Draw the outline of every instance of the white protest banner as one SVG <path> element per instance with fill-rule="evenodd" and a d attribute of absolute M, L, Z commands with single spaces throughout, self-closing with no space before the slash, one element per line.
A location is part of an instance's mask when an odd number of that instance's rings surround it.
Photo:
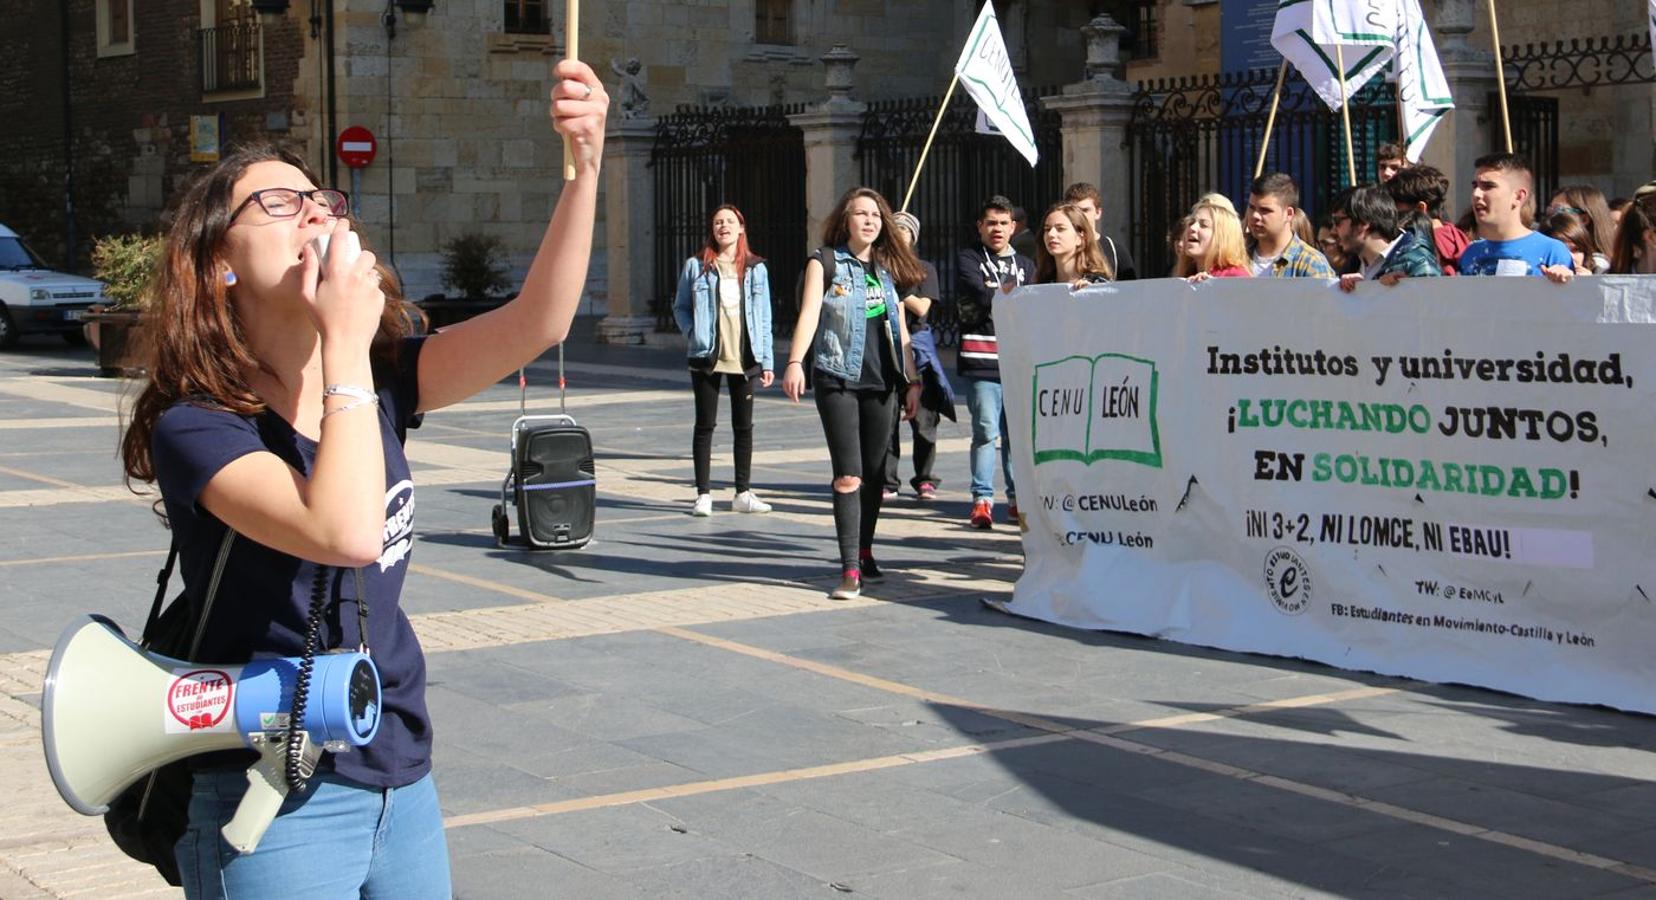
<path fill-rule="evenodd" d="M 1656 277 L 1604 276 L 1557 286 L 1539 278 L 1412 278 L 1393 288 L 1367 283 L 1349 295 L 1310 279 L 1215 279 L 1195 287 L 1170 278 L 1072 290 L 1062 284 L 1026 288 L 997 303 L 996 323 L 1027 563 L 1008 611 L 1072 626 L 1130 632 L 1199 645 L 1309 659 L 1349 669 L 1486 686 L 1538 698 L 1656 712 L 1656 451 Z"/>
<path fill-rule="evenodd" d="M 1294 65 L 1330 109 L 1339 110 L 1343 102 L 1336 60 L 1343 54 L 1346 94 L 1354 94 L 1385 67 L 1394 54 L 1399 12 L 1397 0 L 1279 0 L 1271 41 L 1273 47 Z"/>
<path fill-rule="evenodd" d="M 986 1 L 955 65 L 956 76 L 984 114 L 1033 167 L 1039 158 L 1036 142 L 991 2 Z"/>
<path fill-rule="evenodd" d="M 1403 139 L 1407 160 L 1418 164 L 1432 132 L 1454 104 L 1419 0 L 1400 0 L 1394 66 L 1399 104 L 1403 119 Z"/>

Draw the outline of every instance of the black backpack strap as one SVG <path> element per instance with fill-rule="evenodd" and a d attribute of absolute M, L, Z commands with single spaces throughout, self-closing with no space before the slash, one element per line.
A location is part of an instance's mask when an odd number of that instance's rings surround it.
<path fill-rule="evenodd" d="M 836 258 L 833 248 L 826 246 L 818 247 L 816 254 L 824 273 L 824 293 L 831 286 L 836 273 Z"/>
<path fill-rule="evenodd" d="M 156 578 L 157 588 L 152 605 L 141 634 L 142 643 L 147 645 L 151 639 L 162 609 L 168 584 L 175 565 L 179 550 L 175 531 L 163 568 L 158 571 Z"/>

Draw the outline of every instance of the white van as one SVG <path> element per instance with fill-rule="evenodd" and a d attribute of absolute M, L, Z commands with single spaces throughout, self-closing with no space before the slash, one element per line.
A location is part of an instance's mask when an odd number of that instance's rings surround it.
<path fill-rule="evenodd" d="M 0 224 L 0 348 L 13 346 L 24 333 L 56 333 L 75 344 L 81 340 L 83 318 L 88 307 L 105 301 L 102 283 L 93 279 L 52 271 L 45 266 L 40 257 L 24 244 L 18 234 L 5 226 Z"/>

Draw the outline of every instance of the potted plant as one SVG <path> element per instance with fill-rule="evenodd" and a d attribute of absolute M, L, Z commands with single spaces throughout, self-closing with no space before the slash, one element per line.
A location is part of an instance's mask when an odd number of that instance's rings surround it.
<path fill-rule="evenodd" d="M 426 314 L 433 329 L 461 321 L 500 305 L 505 298 L 501 296 L 510 284 L 503 243 L 499 237 L 478 233 L 463 233 L 443 243 L 441 283 L 456 296 L 438 295 L 424 299 L 418 304 Z"/>
<path fill-rule="evenodd" d="M 130 235 L 109 235 L 96 240 L 91 256 L 95 277 L 104 283 L 104 295 L 112 302 L 92 307 L 86 316 L 85 334 L 97 352 L 100 374 L 108 378 L 141 373 L 146 367 L 141 315 L 148 305 L 150 285 L 160 258 L 163 240 L 158 236 Z"/>

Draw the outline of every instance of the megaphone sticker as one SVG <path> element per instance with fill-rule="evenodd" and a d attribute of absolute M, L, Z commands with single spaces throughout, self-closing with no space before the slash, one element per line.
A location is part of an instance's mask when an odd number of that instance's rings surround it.
<path fill-rule="evenodd" d="M 198 669 L 194 670 L 176 670 L 166 693 L 167 716 L 164 721 L 166 733 L 175 734 L 225 731 L 233 731 L 234 721 L 228 718 L 228 713 L 233 706 L 235 685 L 228 673 L 220 670 Z"/>

